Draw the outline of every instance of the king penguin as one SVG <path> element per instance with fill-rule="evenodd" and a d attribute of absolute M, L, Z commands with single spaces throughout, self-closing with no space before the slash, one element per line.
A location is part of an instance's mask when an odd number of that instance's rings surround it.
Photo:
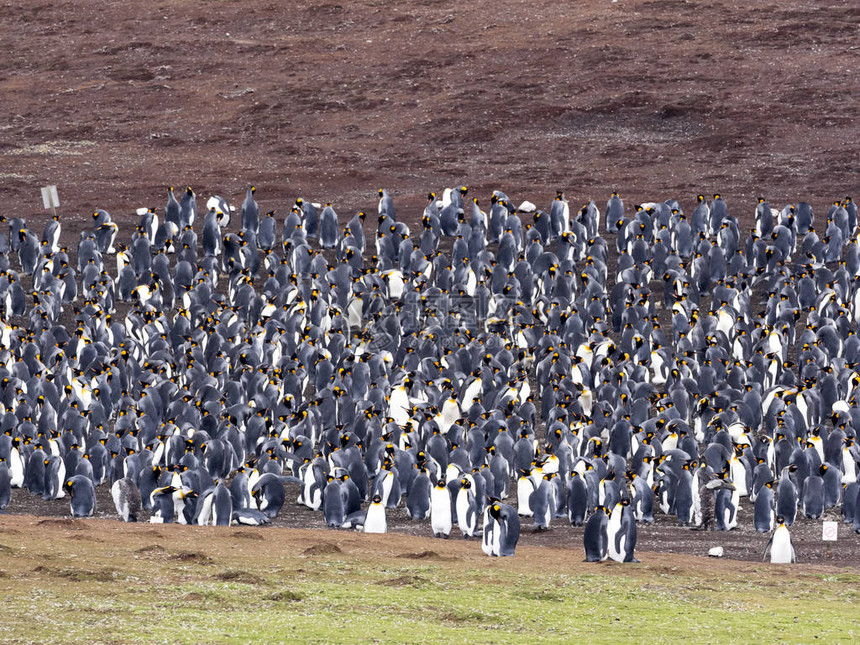
<path fill-rule="evenodd" d="M 578 472 L 574 470 L 570 472 L 570 477 L 567 485 L 568 491 L 568 519 L 573 526 L 582 526 L 585 521 L 588 505 L 588 488 L 584 477 Z"/>
<path fill-rule="evenodd" d="M 754 528 L 756 532 L 764 533 L 768 533 L 773 530 L 775 517 L 774 504 L 773 481 L 767 481 L 759 490 L 754 503 Z"/>
<path fill-rule="evenodd" d="M 387 528 L 386 509 L 381 496 L 377 494 L 373 496 L 372 501 L 366 512 L 363 527 L 363 533 L 376 533 L 381 534 L 387 532 Z"/>
<path fill-rule="evenodd" d="M 762 561 L 766 560 L 768 549 L 770 550 L 770 562 L 774 564 L 783 564 L 796 563 L 796 554 L 792 544 L 789 530 L 786 525 L 782 516 L 776 518 L 777 525 L 766 546 L 762 556 Z"/>
<path fill-rule="evenodd" d="M 130 477 L 123 477 L 114 482 L 111 488 L 111 494 L 118 514 L 124 522 L 136 522 L 142 506 L 142 499 L 138 487 Z"/>
<path fill-rule="evenodd" d="M 628 499 L 626 498 L 616 504 L 609 516 L 607 524 L 608 552 L 610 559 L 619 562 L 639 562 L 634 556 L 635 547 L 637 536 L 637 530 L 634 515 Z"/>
<path fill-rule="evenodd" d="M 11 476 L 5 459 L 0 458 L 0 513 L 5 512 L 11 499 Z"/>
<path fill-rule="evenodd" d="M 438 538 L 448 538 L 452 527 L 452 512 L 451 496 L 444 477 L 440 477 L 437 481 L 435 486 L 431 489 L 430 498 L 430 512 L 431 526 L 434 536 Z"/>
<path fill-rule="evenodd" d="M 331 204 L 327 203 L 324 207 L 319 220 L 319 238 L 320 246 L 327 249 L 334 248 L 337 244 L 339 231 L 338 218 L 336 213 Z"/>
<path fill-rule="evenodd" d="M 45 461 L 45 477 L 44 484 L 43 499 L 58 499 L 65 496 L 65 492 L 63 488 L 63 484 L 66 479 L 66 471 L 63 459 L 57 455 L 50 455 Z"/>
<path fill-rule="evenodd" d="M 427 519 L 430 513 L 430 502 L 431 482 L 426 468 L 422 467 L 409 484 L 406 497 L 405 503 L 407 515 L 411 519 Z"/>
<path fill-rule="evenodd" d="M 488 506 L 488 518 L 490 527 L 485 523 L 484 532 L 490 531 L 493 536 L 493 544 L 498 547 L 490 554 L 497 556 L 513 556 L 520 535 L 520 521 L 516 509 L 509 505 L 496 500 Z"/>
<path fill-rule="evenodd" d="M 478 510 L 475 494 L 472 489 L 472 479 L 469 477 L 460 478 L 460 486 L 456 500 L 456 508 L 457 522 L 464 539 L 467 539 L 475 536 L 477 531 Z"/>
<path fill-rule="evenodd" d="M 584 547 L 586 556 L 585 562 L 598 562 L 606 560 L 608 556 L 608 519 L 605 508 L 601 506 L 597 506 L 589 518 L 585 525 L 583 536 Z"/>
<path fill-rule="evenodd" d="M 245 199 L 242 204 L 240 221 L 241 221 L 242 230 L 252 232 L 256 235 L 259 228 L 259 208 L 254 198 L 256 187 L 252 185 L 247 189 Z"/>
<path fill-rule="evenodd" d="M 96 502 L 95 489 L 92 480 L 83 475 L 74 475 L 65 481 L 65 487 L 69 494 L 71 511 L 72 515 L 77 518 L 89 517 L 93 515 L 96 509 Z"/>

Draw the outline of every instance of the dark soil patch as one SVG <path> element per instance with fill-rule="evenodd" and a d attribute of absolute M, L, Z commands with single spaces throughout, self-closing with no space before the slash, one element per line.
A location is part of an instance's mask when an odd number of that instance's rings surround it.
<path fill-rule="evenodd" d="M 408 586 L 415 587 L 420 586 L 426 581 L 419 576 L 407 576 L 409 575 L 379 581 L 375 583 L 375 585 L 391 587 L 403 587 Z"/>
<path fill-rule="evenodd" d="M 209 556 L 201 552 L 189 551 L 183 551 L 169 557 L 170 559 L 185 562 L 200 564 L 211 564 L 214 560 Z"/>
<path fill-rule="evenodd" d="M 109 568 L 95 570 L 72 568 L 57 568 L 40 565 L 33 569 L 33 573 L 40 573 L 57 578 L 64 578 L 76 582 L 107 582 L 115 579 L 117 575 L 117 570 Z"/>
<path fill-rule="evenodd" d="M 236 582 L 245 584 L 256 585 L 263 584 L 264 580 L 260 577 L 245 571 L 231 569 L 229 569 L 216 574 L 215 578 L 220 581 L 229 582 Z"/>
<path fill-rule="evenodd" d="M 427 550 L 425 551 L 410 553 L 402 553 L 397 555 L 398 558 L 417 560 L 434 560 L 445 561 L 455 559 L 447 556 L 443 556 L 436 552 L 431 550 Z"/>
<path fill-rule="evenodd" d="M 339 554 L 343 552 L 337 545 L 324 542 L 312 546 L 306 549 L 302 553 L 302 555 L 311 557 L 316 556 Z"/>
<path fill-rule="evenodd" d="M 80 520 L 75 520 L 66 518 L 68 519 L 43 519 L 38 521 L 38 525 L 48 525 L 67 528 L 71 530 L 83 530 L 85 528 Z"/>
<path fill-rule="evenodd" d="M 145 556 L 162 556 L 166 555 L 166 550 L 162 546 L 158 545 L 147 545 L 136 550 L 135 553 Z"/>

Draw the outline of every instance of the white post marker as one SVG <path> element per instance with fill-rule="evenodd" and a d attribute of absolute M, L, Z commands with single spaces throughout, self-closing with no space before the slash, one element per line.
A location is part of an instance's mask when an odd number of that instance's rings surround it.
<path fill-rule="evenodd" d="M 57 189 L 56 185 L 41 187 L 41 191 L 43 203 L 43 207 L 46 209 L 51 209 L 53 215 L 56 215 L 56 208 L 60 206 L 59 202 Z"/>
<path fill-rule="evenodd" d="M 838 522 L 834 521 L 824 521 L 822 527 L 822 541 L 837 541 L 838 529 Z"/>

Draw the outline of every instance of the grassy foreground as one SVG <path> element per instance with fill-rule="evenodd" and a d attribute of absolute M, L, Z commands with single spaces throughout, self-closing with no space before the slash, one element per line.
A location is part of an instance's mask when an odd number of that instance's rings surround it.
<path fill-rule="evenodd" d="M 171 643 L 272 642 L 403 642 L 462 643 L 567 642 L 582 636 L 594 642 L 649 641 L 677 642 L 694 638 L 696 642 L 857 642 L 860 632 L 856 608 L 860 571 L 850 568 L 753 564 L 644 552 L 641 565 L 585 564 L 580 544 L 567 549 L 521 547 L 514 558 L 490 559 L 483 555 L 477 542 L 435 540 L 395 534 L 372 536 L 340 531 L 128 525 L 106 520 L 45 520 L 22 515 L 0 517 L 0 640 L 4 642 L 167 642 Z"/>

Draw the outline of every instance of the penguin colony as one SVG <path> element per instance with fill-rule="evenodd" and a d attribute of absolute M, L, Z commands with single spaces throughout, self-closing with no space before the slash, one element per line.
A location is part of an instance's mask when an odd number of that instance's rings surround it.
<path fill-rule="evenodd" d="M 100 209 L 78 241 L 75 262 L 61 243 L 61 219 L 51 219 L 40 236 L 16 217 L 0 235 L 0 373 L 0 509 L 6 509 L 14 486 L 49 499 L 68 497 L 74 517 L 93 515 L 97 486 L 108 485 L 121 519 L 133 522 L 144 509 L 158 522 L 267 524 L 286 502 L 286 483 L 298 484 L 300 504 L 323 513 L 327 526 L 386 532 L 386 510 L 403 506 L 411 520 L 429 520 L 436 537 L 480 537 L 488 555 L 513 555 L 523 518 L 539 531 L 557 520 L 585 526 L 586 559 L 633 561 L 637 526 L 663 512 L 689 528 L 729 530 L 739 525 L 739 499 L 749 498 L 756 532 L 787 531 L 799 513 L 814 518 L 839 505 L 845 521 L 859 531 L 857 461 L 860 265 L 856 206 L 850 198 L 832 205 L 822 223 L 807 202 L 773 210 L 763 198 L 755 208 L 754 229 L 744 232 L 721 196 L 699 197 L 691 213 L 673 199 L 629 207 L 613 192 L 602 213 L 593 200 L 573 212 L 560 191 L 546 211 L 495 191 L 485 212 L 463 186 L 430 196 L 416 231 L 397 218 L 392 197 L 380 189 L 374 232 L 367 238 L 364 211 L 342 225 L 334 207 L 297 199 L 285 217 L 260 212 L 251 186 L 239 210 L 213 196 L 199 225 L 196 193 L 169 191 L 165 209 L 142 209 L 140 224 L 123 244 L 109 213 Z"/>

